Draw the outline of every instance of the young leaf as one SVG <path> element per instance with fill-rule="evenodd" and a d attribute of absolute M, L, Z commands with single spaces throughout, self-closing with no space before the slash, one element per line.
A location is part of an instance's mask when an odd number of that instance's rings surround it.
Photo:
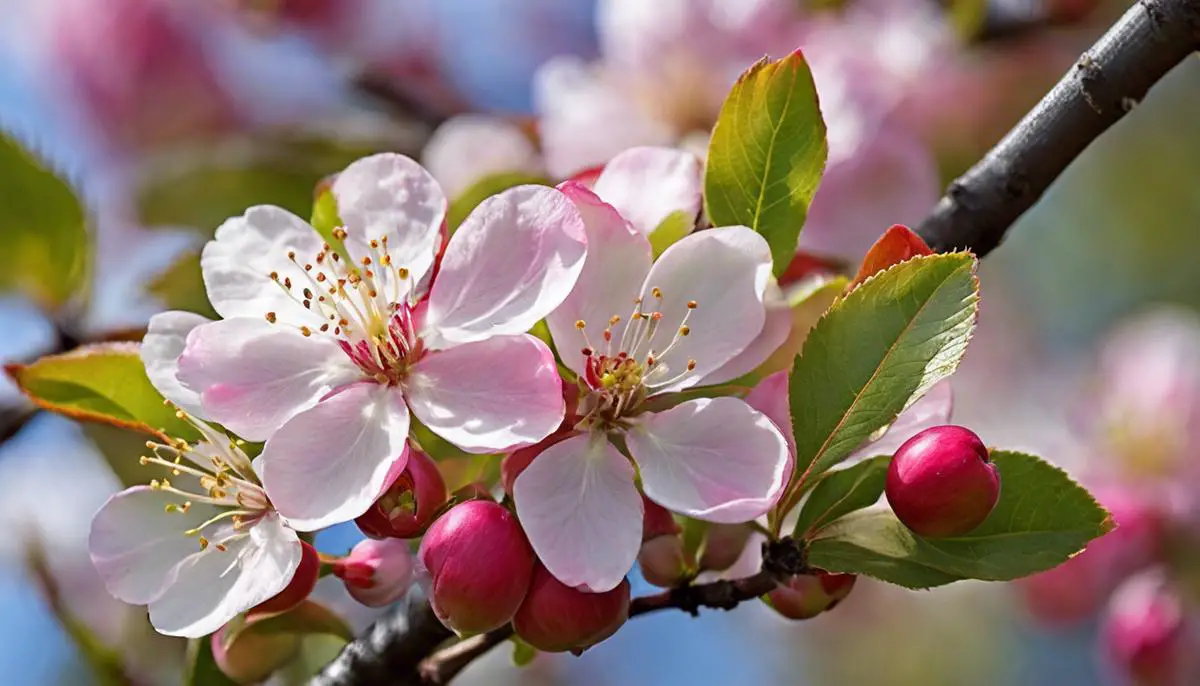
<path fill-rule="evenodd" d="M 999 502 L 984 523 L 967 535 L 944 538 L 921 538 L 908 529 L 889 511 L 870 511 L 851 514 L 820 531 L 808 546 L 809 562 L 817 568 L 838 572 L 863 574 L 910 588 L 926 588 L 964 579 L 1013 580 L 1055 567 L 1113 528 L 1111 517 L 1090 494 L 1059 469 L 1031 455 L 994 450 L 991 455 L 1000 473 L 1002 488 Z"/>
<path fill-rule="evenodd" d="M 513 635 L 510 639 L 512 643 L 512 661 L 514 666 L 521 667 L 527 666 L 537 657 L 538 650 L 520 638 L 519 636 Z"/>
<path fill-rule="evenodd" d="M 809 538 L 814 533 L 830 523 L 851 512 L 871 506 L 879 499 L 884 490 L 890 455 L 871 458 L 847 468 L 826 473 L 816 485 L 801 510 L 793 535 L 797 538 Z"/>
<path fill-rule="evenodd" d="M 695 216 L 683 210 L 679 210 L 670 214 L 662 220 L 648 236 L 655 260 L 669 247 L 691 233 L 695 226 Z"/>
<path fill-rule="evenodd" d="M 814 478 L 850 454 L 873 432 L 889 423 L 936 382 L 950 375 L 961 359 L 974 326 L 978 302 L 978 286 L 975 274 L 976 259 L 966 252 L 913 258 L 872 277 L 833 305 L 807 336 L 801 355 L 795 361 L 790 379 L 790 405 L 796 433 L 796 475 L 789 496 L 799 493 L 807 479 Z"/>
<path fill-rule="evenodd" d="M 770 245 L 777 275 L 783 272 L 791 261 L 806 214 L 821 177 L 828 154 L 825 125 L 820 114 L 815 86 L 808 66 L 800 50 L 778 61 L 759 60 L 739 77 L 723 105 L 710 141 L 705 172 L 705 211 L 715 226 L 745 225 L 761 233 Z"/>
<path fill-rule="evenodd" d="M 860 284 L 875 273 L 919 255 L 930 255 L 934 253 L 919 235 L 902 225 L 897 224 L 889 228 L 872 246 L 868 251 L 857 274 L 848 288 L 852 288 Z"/>
<path fill-rule="evenodd" d="M 64 354 L 44 357 L 29 365 L 12 364 L 6 367 L 7 373 L 26 395 L 39 407 L 77 420 L 100 422 L 138 431 L 163 439 L 168 436 L 194 440 L 199 438 L 198 432 L 186 422 L 176 416 L 175 411 L 164 404 L 163 398 L 149 381 L 139 356 L 137 344 L 110 343 L 85 346 Z"/>
<path fill-rule="evenodd" d="M 500 192 L 519 185 L 530 184 L 547 184 L 547 179 L 539 175 L 520 171 L 495 173 L 480 179 L 467 188 L 461 195 L 451 201 L 447 213 L 446 223 L 451 234 L 482 201 Z"/>
<path fill-rule="evenodd" d="M 69 185 L 49 170 L 9 137 L 0 132 L 0 225 L 0 233 L 4 238 L 0 246 L 0 290 L 18 289 L 44 307 L 52 309 L 61 306 L 84 285 L 89 261 L 89 242 L 83 206 Z"/>

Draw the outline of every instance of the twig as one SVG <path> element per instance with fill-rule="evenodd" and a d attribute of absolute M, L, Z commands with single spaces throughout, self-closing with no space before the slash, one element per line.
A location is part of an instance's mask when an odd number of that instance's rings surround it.
<path fill-rule="evenodd" d="M 983 258 L 1001 242 L 1010 226 L 1041 198 L 1046 189 L 1085 148 L 1136 105 L 1162 76 L 1200 47 L 1200 0 L 1140 0 L 1081 58 L 1043 100 L 977 164 L 950 185 L 945 196 L 916 230 L 934 250 L 942 251 L 967 247 Z"/>

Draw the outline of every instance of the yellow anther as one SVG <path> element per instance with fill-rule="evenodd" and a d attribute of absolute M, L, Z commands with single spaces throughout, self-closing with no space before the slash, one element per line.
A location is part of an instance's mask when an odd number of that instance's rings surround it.
<path fill-rule="evenodd" d="M 697 364 L 695 359 L 690 359 L 687 364 L 687 367 L 688 371 L 693 371 L 696 367 Z"/>
<path fill-rule="evenodd" d="M 307 326 L 302 326 L 300 329 L 302 334 L 307 337 L 312 335 L 312 330 Z"/>
<path fill-rule="evenodd" d="M 688 310 L 689 309 L 696 309 L 698 305 L 696 301 L 692 300 L 687 303 Z"/>
<path fill-rule="evenodd" d="M 679 328 L 679 336 L 688 336 L 690 332 L 690 327 L 684 325 Z"/>
<path fill-rule="evenodd" d="M 409 269 L 402 267 L 397 270 L 398 277 L 402 280 L 408 279 L 409 275 Z"/>
<path fill-rule="evenodd" d="M 294 250 L 289 250 L 287 254 L 289 260 L 295 260 L 296 254 Z"/>
<path fill-rule="evenodd" d="M 584 320 L 580 319 L 575 322 L 575 327 L 580 330 L 582 330 L 586 328 L 586 323 Z"/>
<path fill-rule="evenodd" d="M 344 228 L 336 228 L 332 233 L 333 237 L 340 241 L 344 241 L 348 235 Z"/>
<path fill-rule="evenodd" d="M 651 292 L 653 296 L 657 299 L 662 299 L 663 294 L 660 288 L 654 287 Z"/>
<path fill-rule="evenodd" d="M 275 323 L 277 320 L 277 316 L 275 312 L 266 312 L 266 320 L 270 323 Z"/>

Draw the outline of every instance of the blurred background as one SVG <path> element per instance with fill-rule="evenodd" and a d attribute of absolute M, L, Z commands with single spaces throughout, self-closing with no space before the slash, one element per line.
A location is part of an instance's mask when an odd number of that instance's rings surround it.
<path fill-rule="evenodd" d="M 315 184 L 362 154 L 393 149 L 420 159 L 462 202 L 520 179 L 558 179 L 592 169 L 629 145 L 676 145 L 702 152 L 723 96 L 737 74 L 756 59 L 802 47 L 812 66 L 830 135 L 830 162 L 800 247 L 852 265 L 888 224 L 919 221 L 949 181 L 979 158 L 1131 3 L 1107 0 L 384 0 L 0 0 L 0 129 L 69 180 L 86 204 L 92 253 L 83 290 L 63 295 L 0 288 L 0 360 L 19 363 L 87 341 L 137 339 L 148 315 L 168 307 L 206 311 L 196 252 L 220 221 L 252 204 L 277 204 L 308 217 Z M 1132 113 L 1081 156 L 981 267 L 983 302 L 979 331 L 955 380 L 955 422 L 972 427 L 987 443 L 1041 454 L 1087 484 L 1113 512 L 1121 528 L 1063 567 L 1020 584 L 963 583 L 929 592 L 906 592 L 864 580 L 839 610 L 806 623 L 789 623 L 757 603 L 694 620 L 680 612 L 641 618 L 581 657 L 543 657 L 519 671 L 503 647 L 463 672 L 462 684 L 769 684 L 854 685 L 1190 683 L 1183 660 L 1194 640 L 1196 526 L 1200 518 L 1200 304 L 1200 59 L 1171 72 Z M 6 380 L 0 382 L 0 669 L 6 684 L 180 684 L 184 645 L 151 632 L 143 612 L 107 597 L 85 549 L 90 516 L 109 494 L 136 480 L 140 438 L 35 412 Z M 361 535 L 351 526 L 321 534 L 317 547 L 343 554 Z M 362 626 L 371 619 L 333 583 L 320 592 Z M 280 683 L 299 680 L 339 647 L 319 644 Z M 66 275 L 78 262 L 66 253 L 51 263 Z"/>

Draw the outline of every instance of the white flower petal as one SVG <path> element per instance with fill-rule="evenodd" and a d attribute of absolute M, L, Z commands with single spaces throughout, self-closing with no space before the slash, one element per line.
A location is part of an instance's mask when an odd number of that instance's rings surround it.
<path fill-rule="evenodd" d="M 434 348 L 487 339 L 492 336 L 523 333 L 551 312 L 569 295 L 584 265 L 587 244 L 583 221 L 578 210 L 561 191 L 543 186 L 528 185 L 511 188 L 482 202 L 465 220 L 449 242 L 431 290 L 423 337 Z"/>
<path fill-rule="evenodd" d="M 443 225 L 447 208 L 446 198 L 436 180 L 413 159 L 394 153 L 381 153 L 357 160 L 336 176 L 332 188 L 340 217 L 348 234 L 346 245 L 351 256 L 358 260 L 370 254 L 369 241 L 387 239 L 387 249 L 394 266 L 408 268 L 412 283 L 419 282 L 429 270 L 441 245 Z M 380 275 L 388 274 L 385 270 L 379 270 Z"/>
<path fill-rule="evenodd" d="M 642 526 L 642 502 L 635 485 L 633 466 L 600 434 L 584 434 L 569 438 L 548 448 L 537 456 L 515 481 L 514 492 L 517 514 L 535 552 L 549 571 L 565 585 L 593 592 L 604 592 L 616 587 L 631 569 L 641 544 Z"/>
<path fill-rule="evenodd" d="M 211 322 L 208 318 L 194 313 L 182 311 L 170 311 L 152 315 L 140 348 L 140 356 L 150 381 L 163 396 L 191 414 L 203 417 L 199 394 L 183 386 L 177 378 L 179 359 L 185 348 L 187 336 L 197 326 Z"/>
<path fill-rule="evenodd" d="M 295 414 L 311 406 L 331 390 L 361 377 L 362 373 L 331 337 L 316 335 L 306 337 L 296 330 L 282 325 L 273 325 L 264 320 L 240 317 L 217 321 L 197 327 L 190 333 L 184 353 L 180 358 L 178 377 L 184 387 L 200 394 L 203 415 L 248 440 L 263 441 Z"/>
<path fill-rule="evenodd" d="M 221 509 L 202 503 L 195 503 L 185 512 L 166 512 L 167 505 L 181 505 L 184 498 L 140 485 L 115 494 L 102 506 L 93 519 L 88 545 L 91 557 L 109 592 L 120 600 L 134 604 L 145 604 L 158 597 L 175 582 L 179 565 L 187 558 L 201 551 L 196 537 L 185 535 L 185 531 L 198 526 L 219 513 Z"/>
<path fill-rule="evenodd" d="M 766 512 L 779 496 L 786 481 L 789 452 L 783 436 L 771 420 L 736 397 L 694 399 L 659 413 L 649 415 L 625 435 L 629 448 L 639 467 L 646 496 L 666 508 L 695 518 L 722 523 L 738 523 L 752 520 Z"/>
<path fill-rule="evenodd" d="M 566 413 L 562 387 L 553 354 L 543 342 L 530 335 L 496 337 L 430 353 L 414 366 L 405 385 L 406 398 L 415 416 L 434 432 L 466 451 L 479 453 L 498 452 L 536 443 L 557 429 Z"/>
<path fill-rule="evenodd" d="M 791 331 L 793 316 L 789 304 L 775 280 L 770 279 L 764 298 L 765 318 L 762 329 L 757 337 L 740 353 L 716 370 L 706 375 L 697 385 L 707 385 L 725 383 L 753 371 L 769 358 L 787 339 Z"/>
<path fill-rule="evenodd" d="M 298 530 L 310 531 L 351 520 L 364 513 L 377 498 L 386 482 L 389 469 L 405 450 L 409 426 L 409 414 L 399 390 L 378 384 L 365 382 L 347 386 L 291 419 L 266 442 L 260 461 L 263 484 L 279 512 Z"/>
<path fill-rule="evenodd" d="M 171 636 L 198 638 L 213 633 L 239 614 L 275 596 L 289 584 L 300 563 L 302 548 L 297 534 L 285 525 L 277 514 L 271 513 L 251 527 L 244 537 L 226 544 L 227 550 L 222 551 L 211 545 L 201 554 L 191 557 L 178 569 L 178 582 L 149 605 L 150 622 L 159 632 Z"/>
<path fill-rule="evenodd" d="M 602 335 L 612 316 L 617 315 L 623 319 L 612 327 L 615 341 L 619 339 L 633 310 L 633 303 L 651 266 L 652 253 L 649 241 L 632 227 L 609 205 L 579 183 L 567 182 L 559 187 L 573 201 L 583 217 L 588 243 L 588 255 L 575 286 L 568 298 L 545 319 L 564 365 L 582 374 L 584 357 L 581 352 L 587 344 L 576 323 L 582 319 L 587 325 L 585 331 L 594 345 L 603 346 Z"/>
<path fill-rule="evenodd" d="M 609 161 L 593 186 L 594 192 L 605 202 L 611 205 L 642 234 L 649 235 L 670 215 L 680 211 L 694 221 L 700 212 L 702 188 L 702 169 L 699 159 L 689 152 L 668 147 L 635 147 L 622 152 Z"/>
<path fill-rule="evenodd" d="M 318 315 L 307 310 L 269 275 L 276 273 L 280 281 L 290 278 L 294 289 L 301 289 L 309 283 L 301 264 L 314 260 L 324 242 L 308 223 L 285 210 L 274 206 L 256 206 L 247 209 L 242 216 L 229 219 L 218 228 L 213 239 L 202 250 L 201 264 L 206 291 L 214 309 L 223 317 L 247 317 L 260 319 L 273 311 L 281 321 L 296 324 L 320 325 L 322 321 Z M 287 257 L 294 251 L 298 264 Z"/>

